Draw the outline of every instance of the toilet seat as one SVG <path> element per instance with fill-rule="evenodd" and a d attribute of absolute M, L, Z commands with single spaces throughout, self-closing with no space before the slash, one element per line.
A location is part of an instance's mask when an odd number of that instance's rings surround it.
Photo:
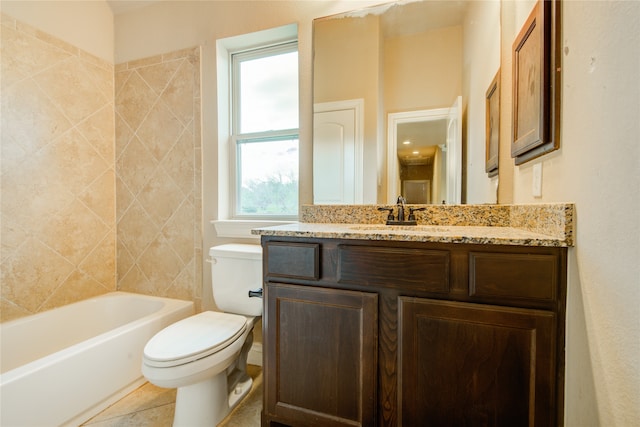
<path fill-rule="evenodd" d="M 143 354 L 144 363 L 148 366 L 163 368 L 179 366 L 211 355 L 227 347 L 241 336 L 247 328 L 248 319 L 243 316 L 220 312 L 206 311 L 182 320 L 169 326 L 158 333 L 146 344 Z"/>

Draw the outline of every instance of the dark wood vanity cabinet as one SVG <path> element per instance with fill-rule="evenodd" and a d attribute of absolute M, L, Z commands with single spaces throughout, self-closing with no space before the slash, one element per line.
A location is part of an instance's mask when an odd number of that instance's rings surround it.
<path fill-rule="evenodd" d="M 263 236 L 265 307 L 263 321 L 264 379 L 263 426 L 554 426 L 562 424 L 564 368 L 564 317 L 566 278 L 566 248 L 299 238 Z"/>
<path fill-rule="evenodd" d="M 555 367 L 554 355 L 555 317 L 550 313 L 525 309 L 508 309 L 499 307 L 406 297 L 400 297 L 398 361 L 399 397 L 398 425 L 415 426 L 423 425 L 422 420 L 429 420 L 428 424 L 438 426 L 452 425 L 461 426 L 550 426 L 555 418 L 553 407 Z"/>
<path fill-rule="evenodd" d="M 271 352 L 264 370 L 269 373 L 269 380 L 265 382 L 265 395 L 273 414 L 293 425 L 374 425 L 376 409 L 377 335 L 377 295 L 373 293 L 298 286 L 275 283 L 268 285 L 266 295 L 271 324 L 265 339 L 271 343 L 266 350 Z"/>

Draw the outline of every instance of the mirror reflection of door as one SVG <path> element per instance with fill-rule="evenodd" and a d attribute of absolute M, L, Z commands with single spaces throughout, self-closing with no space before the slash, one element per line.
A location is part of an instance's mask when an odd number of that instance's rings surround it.
<path fill-rule="evenodd" d="M 314 141 L 313 150 L 314 204 L 350 204 L 363 202 L 363 143 L 362 138 L 363 102 L 360 98 L 355 100 L 314 104 Z"/>
<path fill-rule="evenodd" d="M 402 183 L 402 194 L 408 204 L 427 204 L 432 203 L 431 192 L 431 180 L 404 180 Z"/>
<path fill-rule="evenodd" d="M 446 181 L 446 203 L 451 204 L 460 204 L 462 193 L 462 179 L 461 175 L 462 167 L 462 99 L 459 95 L 449 109 L 449 113 L 447 119 L 447 138 L 446 142 L 447 152 Z"/>
<path fill-rule="evenodd" d="M 459 95 L 452 106 L 447 108 L 390 113 L 388 117 L 388 160 L 387 164 L 388 186 L 388 200 L 394 200 L 400 193 L 406 198 L 408 203 L 419 204 L 427 203 L 436 204 L 461 204 L 461 176 L 462 172 L 461 157 L 462 150 L 461 131 L 461 99 Z M 424 182 L 416 185 L 416 181 L 429 181 L 428 191 L 417 188 L 427 186 Z"/>
<path fill-rule="evenodd" d="M 439 203 L 444 195 L 442 194 L 444 181 L 441 173 L 444 164 L 443 160 L 444 154 L 443 148 L 446 142 L 447 123 L 445 119 L 426 121 L 401 123 L 397 127 L 397 157 L 399 165 L 399 172 L 401 192 L 409 204 L 419 204 Z"/>

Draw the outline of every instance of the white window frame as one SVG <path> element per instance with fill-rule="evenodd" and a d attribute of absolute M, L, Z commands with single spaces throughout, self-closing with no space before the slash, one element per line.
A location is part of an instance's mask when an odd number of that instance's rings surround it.
<path fill-rule="evenodd" d="M 239 130 L 241 117 L 240 113 L 241 109 L 238 86 L 239 78 L 239 68 L 237 64 L 242 61 L 295 51 L 298 52 L 298 44 L 297 39 L 290 39 L 276 43 L 254 46 L 250 49 L 242 49 L 229 51 L 229 74 L 232 85 L 229 98 L 230 123 L 229 154 L 229 199 L 230 217 L 235 220 L 259 219 L 284 220 L 297 220 L 299 215 L 251 215 L 239 213 L 239 191 L 240 173 L 238 153 L 241 144 L 248 141 L 263 142 L 273 139 L 281 140 L 287 138 L 298 140 L 298 148 L 300 147 L 299 128 L 241 134 Z"/>

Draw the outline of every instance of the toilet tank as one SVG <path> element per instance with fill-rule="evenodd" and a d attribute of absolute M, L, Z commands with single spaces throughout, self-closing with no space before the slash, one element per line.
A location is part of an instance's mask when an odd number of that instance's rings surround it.
<path fill-rule="evenodd" d="M 211 261 L 212 281 L 212 287 L 214 300 L 217 307 L 224 312 L 239 314 L 249 316 L 262 316 L 263 304 L 262 298 L 254 297 L 249 297 L 249 291 L 254 291 L 262 288 L 262 249 L 260 245 L 248 244 L 226 244 L 212 247 L 209 252 Z"/>

